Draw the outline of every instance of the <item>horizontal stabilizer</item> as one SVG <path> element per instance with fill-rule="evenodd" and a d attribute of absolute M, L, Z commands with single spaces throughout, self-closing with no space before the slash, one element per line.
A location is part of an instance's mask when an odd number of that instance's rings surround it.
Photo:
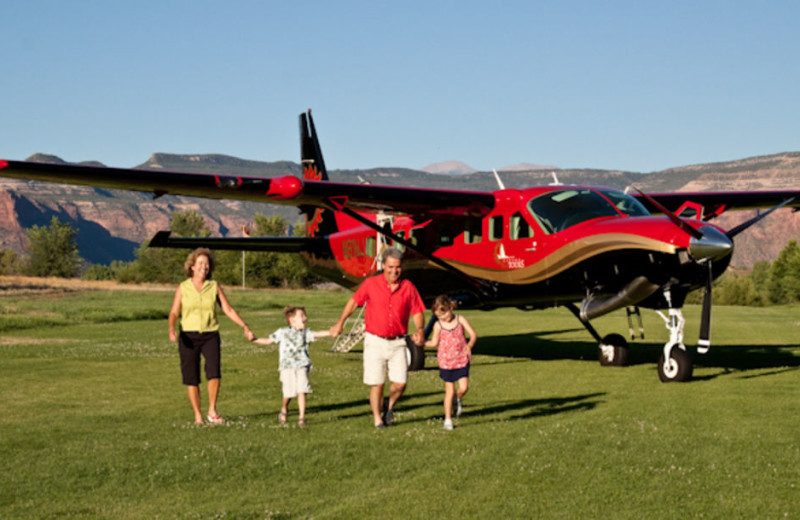
<path fill-rule="evenodd" d="M 170 231 L 159 231 L 151 240 L 148 247 L 165 248 L 184 248 L 191 249 L 201 247 L 217 250 L 232 250 L 278 252 L 307 252 L 319 254 L 326 253 L 330 254 L 330 247 L 327 240 L 323 238 L 305 237 L 241 237 L 231 238 L 209 237 L 171 237 Z"/>

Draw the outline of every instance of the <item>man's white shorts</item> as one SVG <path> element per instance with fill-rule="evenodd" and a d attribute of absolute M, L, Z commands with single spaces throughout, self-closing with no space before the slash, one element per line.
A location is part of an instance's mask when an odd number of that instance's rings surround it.
<path fill-rule="evenodd" d="M 385 381 L 387 368 L 390 382 L 406 384 L 408 368 L 406 353 L 406 341 L 405 336 L 395 339 L 388 340 L 369 333 L 365 333 L 363 361 L 364 373 L 363 382 L 369 386 L 383 385 Z"/>
<path fill-rule="evenodd" d="M 280 370 L 280 380 L 282 383 L 282 392 L 284 398 L 295 398 L 299 393 L 308 394 L 312 392 L 308 377 L 309 366 L 302 367 L 286 369 Z"/>

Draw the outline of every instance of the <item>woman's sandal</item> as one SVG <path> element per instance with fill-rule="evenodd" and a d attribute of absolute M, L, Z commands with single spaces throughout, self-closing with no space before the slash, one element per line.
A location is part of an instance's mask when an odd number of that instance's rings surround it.
<path fill-rule="evenodd" d="M 218 414 L 214 414 L 216 415 L 209 415 L 208 414 L 207 419 L 210 424 L 215 425 L 224 424 L 225 420 Z"/>
<path fill-rule="evenodd" d="M 281 425 L 286 425 L 287 419 L 287 413 L 282 411 L 278 413 L 278 423 Z"/>

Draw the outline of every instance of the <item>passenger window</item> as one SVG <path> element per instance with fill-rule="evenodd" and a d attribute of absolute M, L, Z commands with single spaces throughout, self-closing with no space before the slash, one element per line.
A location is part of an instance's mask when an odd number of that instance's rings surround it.
<path fill-rule="evenodd" d="M 466 221 L 465 229 L 464 234 L 464 240 L 465 244 L 472 244 L 479 243 L 482 238 L 482 221 L 479 219 L 471 218 Z"/>
<path fill-rule="evenodd" d="M 533 235 L 532 229 L 520 213 L 515 213 L 511 218 L 509 223 L 510 225 L 510 238 L 514 240 L 526 238 L 531 238 Z"/>
<path fill-rule="evenodd" d="M 366 252 L 367 256 L 374 258 L 376 255 L 376 237 L 367 237 L 366 246 Z"/>
<path fill-rule="evenodd" d="M 399 242 L 395 241 L 393 241 L 393 247 L 397 248 L 398 250 L 403 251 L 405 250 L 405 245 Z M 403 231 L 399 231 L 395 233 L 399 238 L 405 240 L 405 232 Z"/>
<path fill-rule="evenodd" d="M 503 216 L 494 216 L 489 219 L 489 240 L 494 241 L 502 239 L 503 235 Z"/>
<path fill-rule="evenodd" d="M 438 224 L 437 239 L 438 245 L 441 247 L 448 246 L 452 245 L 454 241 L 453 231 L 451 222 L 441 222 Z"/>
<path fill-rule="evenodd" d="M 409 233 L 409 241 L 414 247 L 418 246 L 422 233 L 422 228 L 412 228 Z"/>

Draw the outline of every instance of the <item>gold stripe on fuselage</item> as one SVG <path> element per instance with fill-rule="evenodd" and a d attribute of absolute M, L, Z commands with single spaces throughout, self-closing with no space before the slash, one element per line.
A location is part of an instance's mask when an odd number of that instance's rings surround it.
<path fill-rule="evenodd" d="M 478 278 L 501 283 L 514 284 L 533 284 L 554 276 L 592 257 L 605 253 L 630 249 L 668 254 L 675 254 L 677 249 L 674 245 L 655 239 L 627 234 L 610 233 L 585 237 L 566 244 L 534 264 L 516 269 L 498 269 L 486 268 L 444 258 L 450 264 L 469 275 Z"/>

